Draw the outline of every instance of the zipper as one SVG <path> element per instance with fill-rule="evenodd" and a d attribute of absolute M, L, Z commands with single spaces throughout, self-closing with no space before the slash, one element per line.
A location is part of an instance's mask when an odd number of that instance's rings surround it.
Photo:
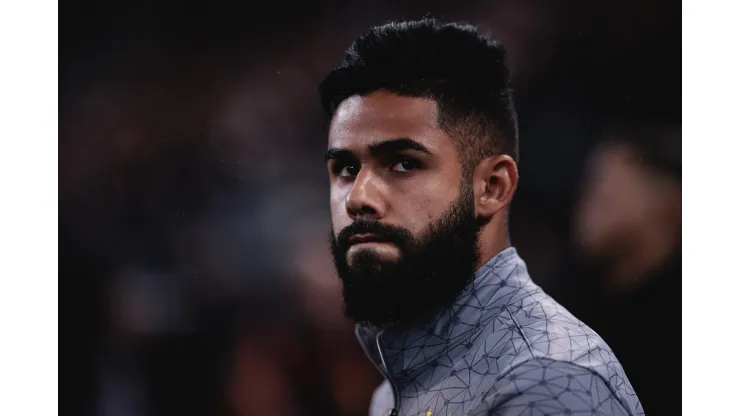
<path fill-rule="evenodd" d="M 366 345 L 363 341 L 363 338 L 360 334 L 360 327 L 358 324 L 355 328 L 355 334 L 363 350 L 373 365 L 383 376 L 390 384 L 393 392 L 394 400 L 394 407 L 389 411 L 388 416 L 398 416 L 400 407 L 400 395 L 396 386 L 388 373 L 382 347 L 380 342 L 380 338 L 384 330 L 378 332 L 375 337 L 376 347 L 381 360 L 382 365 L 377 364 L 369 350 L 370 345 Z"/>
<path fill-rule="evenodd" d="M 393 392 L 394 400 L 394 407 L 389 412 L 388 416 L 397 416 L 400 408 L 400 395 L 397 386 L 395 385 L 388 372 L 383 350 L 381 343 L 381 335 L 385 332 L 381 330 L 376 336 L 376 343 L 381 361 L 383 368 L 383 373 L 391 386 Z"/>

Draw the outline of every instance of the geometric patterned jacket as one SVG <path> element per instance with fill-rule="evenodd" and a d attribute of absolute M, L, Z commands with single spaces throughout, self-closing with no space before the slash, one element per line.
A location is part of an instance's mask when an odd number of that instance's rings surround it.
<path fill-rule="evenodd" d="M 607 345 L 596 333 L 558 304 L 530 279 L 526 265 L 511 246 L 495 256 L 477 271 L 473 284 L 450 306 L 404 328 L 389 327 L 381 330 L 372 326 L 356 325 L 355 333 L 366 354 L 385 378 L 384 382 L 374 391 L 369 416 L 531 415 L 644 415 L 642 407 L 619 362 Z"/>

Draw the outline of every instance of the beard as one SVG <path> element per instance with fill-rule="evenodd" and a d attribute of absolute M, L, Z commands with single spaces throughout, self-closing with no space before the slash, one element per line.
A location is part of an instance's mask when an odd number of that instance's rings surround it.
<path fill-rule="evenodd" d="M 460 196 L 437 221 L 430 224 L 420 237 L 416 238 L 405 228 L 383 224 L 372 220 L 358 220 L 346 227 L 336 236 L 330 231 L 331 252 L 341 283 L 345 309 L 345 316 L 360 323 L 369 323 L 380 328 L 389 324 L 410 324 L 420 316 L 451 305 L 458 296 L 472 283 L 480 256 L 478 242 L 481 225 L 476 222 L 472 192 L 469 186 L 464 186 Z M 371 232 L 384 241 L 392 243 L 398 248 L 400 255 L 396 261 L 384 260 L 371 250 L 361 250 L 354 253 L 352 265 L 347 260 L 350 236 Z"/>

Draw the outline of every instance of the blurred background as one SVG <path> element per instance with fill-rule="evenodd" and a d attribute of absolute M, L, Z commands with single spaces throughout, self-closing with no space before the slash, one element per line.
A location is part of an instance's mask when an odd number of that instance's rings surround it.
<path fill-rule="evenodd" d="M 366 415 L 372 391 L 382 381 L 353 338 L 352 324 L 343 318 L 339 286 L 328 251 L 328 179 L 322 157 L 327 145 L 316 88 L 356 36 L 375 24 L 430 15 L 447 20 L 465 20 L 482 26 L 507 46 L 521 128 L 521 181 L 511 216 L 512 241 L 527 262 L 534 280 L 605 338 L 618 355 L 648 414 L 680 414 L 681 70 L 681 3 L 661 0 L 581 1 L 397 1 L 303 2 L 263 1 L 174 3 L 130 1 L 87 3 L 75 0 L 62 7 L 60 54 L 60 132 L 59 163 L 60 274 L 72 306 L 65 363 L 75 381 L 67 386 L 70 412 L 80 415 Z"/>

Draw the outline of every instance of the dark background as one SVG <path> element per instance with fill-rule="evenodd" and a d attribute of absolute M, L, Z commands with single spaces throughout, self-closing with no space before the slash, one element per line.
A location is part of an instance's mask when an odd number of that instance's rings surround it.
<path fill-rule="evenodd" d="M 69 371 L 80 380 L 70 387 L 73 413 L 83 415 L 333 415 L 365 415 L 371 392 L 381 380 L 354 341 L 351 324 L 342 318 L 337 281 L 325 246 L 328 223 L 328 182 L 322 158 L 326 144 L 316 86 L 354 38 L 372 25 L 430 15 L 447 20 L 464 20 L 483 26 L 508 47 L 521 130 L 521 183 L 512 209 L 512 241 L 528 264 L 534 280 L 545 288 L 561 292 L 557 277 L 568 271 L 573 210 L 586 159 L 602 125 L 607 121 L 681 123 L 681 3 L 664 1 L 383 1 L 363 2 L 305 2 L 261 1 L 181 3 L 147 2 L 63 3 L 60 21 L 60 276 L 69 291 L 64 302 L 74 307 L 69 330 Z"/>

